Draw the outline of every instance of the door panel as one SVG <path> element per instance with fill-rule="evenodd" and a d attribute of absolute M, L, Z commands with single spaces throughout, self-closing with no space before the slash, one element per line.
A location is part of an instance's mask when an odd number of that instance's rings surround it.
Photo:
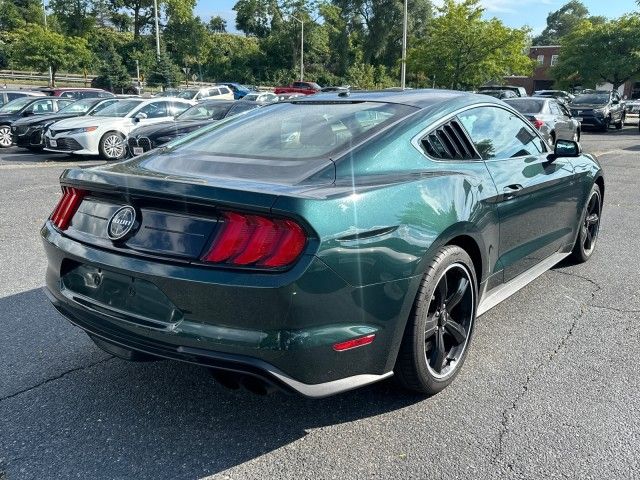
<path fill-rule="evenodd" d="M 552 163 L 547 160 L 548 151 L 544 143 L 531 127 L 514 114 L 503 108 L 497 107 L 479 107 L 460 114 L 459 118 L 482 156 L 496 186 L 498 194 L 495 200 L 500 220 L 499 259 L 504 268 L 504 280 L 508 281 L 547 258 L 571 241 L 575 225 L 575 214 L 577 202 L 577 190 L 572 163 L 567 159 L 558 159 Z"/>

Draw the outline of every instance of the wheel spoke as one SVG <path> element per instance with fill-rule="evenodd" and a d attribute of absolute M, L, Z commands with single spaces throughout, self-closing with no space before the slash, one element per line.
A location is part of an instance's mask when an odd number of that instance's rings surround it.
<path fill-rule="evenodd" d="M 597 213 L 593 213 L 589 215 L 588 215 L 586 219 L 586 223 L 589 225 L 594 225 L 598 223 L 599 219 L 599 217 Z"/>
<path fill-rule="evenodd" d="M 464 277 L 459 280 L 458 285 L 455 291 L 448 297 L 446 301 L 446 305 L 447 311 L 451 312 L 451 311 L 462 299 L 469 285 L 469 281 Z"/>
<path fill-rule="evenodd" d="M 439 298 L 438 297 L 439 303 L 438 308 L 442 311 L 447 298 L 448 292 L 448 285 L 447 276 L 445 272 L 438 284 L 437 289 L 438 294 Z"/>
<path fill-rule="evenodd" d="M 454 337 L 455 341 L 459 345 L 465 342 L 467 335 L 465 328 L 459 324 L 449 317 L 448 318 L 444 325 L 445 330 Z"/>
<path fill-rule="evenodd" d="M 436 331 L 438 326 L 438 322 L 437 318 L 434 313 L 430 315 L 428 315 L 425 324 L 425 341 L 429 341 Z"/>
<path fill-rule="evenodd" d="M 437 372 L 441 371 L 446 358 L 446 348 L 444 340 L 444 333 L 442 329 L 438 329 L 435 335 L 435 339 L 432 357 L 432 366 Z"/>

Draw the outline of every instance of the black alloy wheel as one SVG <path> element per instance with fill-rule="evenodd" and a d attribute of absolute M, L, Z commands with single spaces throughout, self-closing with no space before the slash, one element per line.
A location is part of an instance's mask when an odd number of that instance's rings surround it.
<path fill-rule="evenodd" d="M 599 187 L 597 184 L 593 186 L 580 223 L 578 236 L 572 254 L 573 259 L 579 263 L 586 262 L 594 252 L 600 228 L 601 215 L 602 209 L 602 195 Z"/>
<path fill-rule="evenodd" d="M 441 277 L 433 294 L 427 315 L 425 330 L 425 354 L 428 368 L 433 376 L 439 378 L 444 378 L 454 371 L 464 352 L 472 325 L 474 313 L 474 298 L 470 274 L 464 265 L 456 263 L 450 266 Z"/>
<path fill-rule="evenodd" d="M 425 394 L 431 395 L 439 392 L 453 381 L 464 363 L 473 332 L 477 301 L 477 284 L 474 265 L 466 251 L 454 244 L 440 248 L 428 267 L 420 285 L 413 308 L 406 327 L 394 370 L 397 381 L 406 388 Z"/>

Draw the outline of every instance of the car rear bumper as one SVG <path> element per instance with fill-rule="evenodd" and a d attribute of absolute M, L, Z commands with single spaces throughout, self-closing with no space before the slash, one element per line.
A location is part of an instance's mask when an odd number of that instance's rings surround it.
<path fill-rule="evenodd" d="M 42 231 L 48 262 L 46 281 L 47 294 L 56 308 L 74 324 L 113 345 L 159 357 L 173 359 L 253 376 L 284 389 L 312 397 L 323 397 L 384 379 L 391 375 L 413 297 L 410 292 L 418 288 L 419 277 L 359 288 L 349 286 L 315 256 L 284 274 L 269 275 L 241 274 L 188 265 L 171 265 L 105 251 L 65 237 L 47 222 Z M 182 313 L 179 321 L 154 324 L 140 320 L 134 313 L 99 302 L 68 290 L 63 280 L 70 263 L 88 265 L 129 276 L 132 282 L 147 282 L 158 288 Z M 375 340 L 369 345 L 341 352 L 334 351 L 332 346 L 336 343 L 375 333 Z"/>

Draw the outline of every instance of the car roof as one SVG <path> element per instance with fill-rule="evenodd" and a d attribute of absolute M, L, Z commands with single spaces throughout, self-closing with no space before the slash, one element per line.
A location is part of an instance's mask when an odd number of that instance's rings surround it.
<path fill-rule="evenodd" d="M 0 94 L 1 92 L 8 93 L 16 93 L 23 94 L 29 96 L 46 96 L 43 92 L 39 91 L 30 90 L 18 89 L 0 89 Z"/>
<path fill-rule="evenodd" d="M 455 101 L 456 104 L 471 104 L 480 102 L 501 104 L 501 101 L 487 95 L 481 94 L 476 94 L 460 91 L 433 89 L 413 89 L 411 90 L 400 90 L 394 91 L 390 90 L 380 91 L 356 91 L 352 90 L 347 94 L 344 92 L 334 92 L 318 93 L 309 96 L 293 99 L 292 102 L 312 102 L 341 101 L 347 102 L 364 101 L 387 103 L 396 103 L 416 107 L 422 109 L 430 107 L 447 102 Z"/>

